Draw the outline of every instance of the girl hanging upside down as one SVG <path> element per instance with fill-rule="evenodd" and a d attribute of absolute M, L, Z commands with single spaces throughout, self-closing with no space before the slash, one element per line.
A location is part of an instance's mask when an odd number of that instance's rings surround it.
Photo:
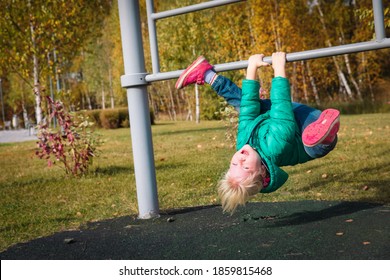
<path fill-rule="evenodd" d="M 272 53 L 272 67 L 274 71 L 271 87 L 270 99 L 260 99 L 259 95 L 260 83 L 256 79 L 257 69 L 270 65 L 263 61 L 264 55 L 260 53 L 249 57 L 246 78 L 242 83 L 242 90 L 227 78 L 217 74 L 212 67 L 202 55 L 196 60 L 180 75 L 175 87 L 179 89 L 194 83 L 201 84 L 208 83 L 221 96 L 225 98 L 230 105 L 234 106 L 239 113 L 239 122 L 237 136 L 237 151 L 232 157 L 229 168 L 225 175 L 220 181 L 218 191 L 224 211 L 233 213 L 238 205 L 244 205 L 250 197 L 259 193 L 270 193 L 281 187 L 287 180 L 288 174 L 279 167 L 300 164 L 326 155 L 335 148 L 337 141 L 337 134 L 340 125 L 339 118 L 339 111 L 332 109 L 321 111 L 302 104 L 291 102 L 290 85 L 285 73 L 286 54 L 282 52 Z"/>

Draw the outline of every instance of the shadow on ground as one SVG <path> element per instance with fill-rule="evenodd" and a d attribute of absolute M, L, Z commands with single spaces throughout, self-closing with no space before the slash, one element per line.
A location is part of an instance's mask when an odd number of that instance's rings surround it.
<path fill-rule="evenodd" d="M 300 201 L 298 202 L 261 203 L 251 203 L 238 211 L 232 216 L 224 214 L 219 206 L 208 206 L 173 210 L 162 213 L 160 218 L 149 220 L 139 220 L 134 217 L 129 216 L 87 224 L 82 230 L 62 232 L 11 247 L 0 254 L 1 259 L 59 259 L 63 260 L 78 259 L 246 259 L 317 259 L 390 259 L 390 205 L 386 205 L 356 202 Z"/>

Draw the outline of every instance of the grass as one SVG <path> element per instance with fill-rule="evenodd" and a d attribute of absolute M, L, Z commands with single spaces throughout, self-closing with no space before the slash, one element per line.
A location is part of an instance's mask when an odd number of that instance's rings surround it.
<path fill-rule="evenodd" d="M 0 252 L 14 244 L 49 235 L 58 231 L 74 229 L 88 222 L 128 215 L 137 214 L 137 204 L 130 135 L 129 129 L 100 130 L 106 142 L 101 149 L 101 156 L 95 160 L 89 175 L 78 179 L 65 177 L 64 172 L 58 168 L 47 168 L 45 162 L 34 157 L 35 143 L 30 142 L 7 144 L 0 144 Z M 335 150 L 327 156 L 304 164 L 285 168 L 290 175 L 289 181 L 279 191 L 269 194 L 256 196 L 252 201 L 325 200 L 342 200 L 386 203 L 390 202 L 390 132 L 390 114 L 371 114 L 365 115 L 342 116 L 339 143 Z M 217 204 L 216 183 L 227 167 L 234 149 L 224 139 L 225 129 L 223 123 L 215 121 L 205 122 L 198 124 L 191 122 L 162 122 L 152 127 L 160 209 L 166 209 L 213 204 Z"/>

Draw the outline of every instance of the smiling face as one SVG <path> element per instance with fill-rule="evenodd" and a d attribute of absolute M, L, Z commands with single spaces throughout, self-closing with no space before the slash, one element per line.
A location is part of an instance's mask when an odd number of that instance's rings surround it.
<path fill-rule="evenodd" d="M 240 181 L 261 168 L 261 159 L 259 155 L 250 145 L 245 145 L 233 155 L 230 165 L 229 172 L 234 179 Z"/>

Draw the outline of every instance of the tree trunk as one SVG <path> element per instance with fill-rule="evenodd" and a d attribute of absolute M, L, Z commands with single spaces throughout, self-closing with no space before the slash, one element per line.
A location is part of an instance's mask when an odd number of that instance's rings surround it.
<path fill-rule="evenodd" d="M 175 106 L 172 92 L 171 85 L 170 81 L 167 81 L 169 94 L 170 98 L 170 111 L 172 112 L 173 120 L 175 121 L 177 120 Z"/>
<path fill-rule="evenodd" d="M 353 97 L 351 89 L 343 72 L 342 71 L 340 66 L 335 56 L 331 56 L 334 64 L 336 68 L 337 74 L 339 78 L 339 81 L 346 91 L 349 98 L 353 100 Z M 320 19 L 322 26 L 324 32 L 326 36 L 326 43 L 328 47 L 332 47 L 332 46 L 325 23 L 324 17 L 319 1 L 317 4 L 317 9 L 320 15 Z"/>
<path fill-rule="evenodd" d="M 41 123 L 43 118 L 42 116 L 41 99 L 41 92 L 39 80 L 39 69 L 38 58 L 36 54 L 36 46 L 35 29 L 32 20 L 33 16 L 30 12 L 30 25 L 31 39 L 33 51 L 33 76 L 34 80 L 33 91 L 35 95 L 35 115 L 37 124 Z M 29 6 L 31 6 L 31 2 L 29 0 Z"/>
<path fill-rule="evenodd" d="M 101 86 L 102 102 L 102 108 L 103 110 L 107 109 L 105 107 L 105 95 L 104 88 L 103 79 L 101 82 Z"/>
<path fill-rule="evenodd" d="M 363 100 L 360 88 L 353 75 L 350 64 L 349 56 L 348 54 L 344 54 L 344 59 L 347 70 L 350 80 L 354 86 L 359 100 Z M 344 44 L 345 40 L 345 38 L 343 30 L 341 28 L 340 32 L 341 36 L 340 41 L 341 44 Z"/>
<path fill-rule="evenodd" d="M 88 105 L 88 109 L 91 110 L 92 110 L 91 98 L 90 100 L 90 98 L 88 84 L 86 90 L 85 94 Z"/>
<path fill-rule="evenodd" d="M 28 113 L 26 108 L 25 93 L 25 89 L 24 84 L 21 80 L 20 85 L 22 91 L 21 92 L 22 103 L 23 119 L 25 128 L 28 129 L 29 127 L 29 122 Z"/>
<path fill-rule="evenodd" d="M 255 46 L 256 42 L 255 43 L 255 38 L 252 24 L 251 20 L 248 20 L 249 33 L 250 39 L 250 46 L 253 47 Z M 253 8 L 249 5 L 247 5 L 247 6 L 249 10 L 250 17 L 254 17 L 254 13 Z"/>
<path fill-rule="evenodd" d="M 297 79 L 296 62 L 293 62 L 292 80 L 293 81 L 291 85 L 291 99 L 292 101 L 296 100 L 296 91 Z"/>
<path fill-rule="evenodd" d="M 304 72 L 305 66 L 304 61 L 301 61 L 302 71 L 302 75 L 303 87 L 305 102 L 308 103 L 309 103 L 309 99 L 308 95 L 307 86 L 306 82 L 305 71 Z"/>
<path fill-rule="evenodd" d="M 180 100 L 179 91 L 174 91 L 176 92 L 175 96 L 176 102 L 176 104 L 180 118 L 181 120 L 183 115 L 182 108 Z"/>
<path fill-rule="evenodd" d="M 350 64 L 349 59 L 349 55 L 345 53 L 344 58 L 348 74 L 352 83 L 354 86 L 357 93 L 358 97 L 359 100 L 363 100 L 359 85 L 358 84 L 353 76 L 353 75 Z"/>
<path fill-rule="evenodd" d="M 184 92 L 183 94 L 186 99 L 186 100 L 188 111 L 186 118 L 186 121 L 190 120 L 191 122 L 193 119 L 193 117 L 192 112 L 190 99 L 188 98 L 188 94 L 185 93 L 185 89 L 181 90 Z"/>
<path fill-rule="evenodd" d="M 366 76 L 366 81 L 365 81 L 368 85 L 369 90 L 371 99 L 372 103 L 373 102 L 375 101 L 375 97 L 373 91 L 372 84 L 369 72 L 367 71 L 366 62 L 366 57 L 364 52 L 362 52 L 361 55 L 362 55 L 362 59 L 363 71 L 365 78 Z"/>
<path fill-rule="evenodd" d="M 158 113 L 156 109 L 156 105 L 153 98 L 153 88 L 150 88 L 150 90 L 148 90 L 148 100 L 150 107 L 150 109 L 151 107 L 156 120 L 160 119 L 159 118 Z"/>
<path fill-rule="evenodd" d="M 109 90 L 110 94 L 111 108 L 114 109 L 114 98 L 113 89 L 112 76 L 111 65 L 109 65 Z"/>
<path fill-rule="evenodd" d="M 314 77 L 313 77 L 311 69 L 310 64 L 307 60 L 306 63 L 306 64 L 308 72 L 309 79 L 313 90 L 313 94 L 315 99 L 315 101 L 317 105 L 321 105 L 321 102 L 319 96 L 317 87 L 315 81 Z"/>
<path fill-rule="evenodd" d="M 274 16 L 275 14 L 276 16 L 280 13 L 279 12 L 278 2 L 274 0 L 274 13 L 271 13 L 271 23 L 273 28 L 273 32 L 275 37 L 275 45 L 276 51 L 280 51 L 282 47 L 282 44 L 279 32 L 279 28 L 278 21 Z"/>

